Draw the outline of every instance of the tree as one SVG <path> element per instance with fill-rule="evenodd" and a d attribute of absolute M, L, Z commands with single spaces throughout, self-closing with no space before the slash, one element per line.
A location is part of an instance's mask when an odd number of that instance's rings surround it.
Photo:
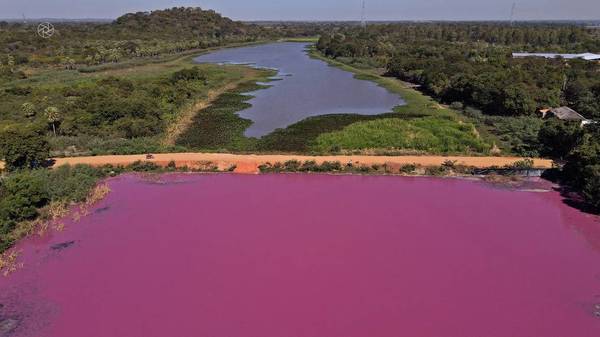
<path fill-rule="evenodd" d="M 28 168 L 36 168 L 44 166 L 49 156 L 49 145 L 45 136 L 45 132 L 42 128 L 35 126 L 26 126 L 16 127 L 12 126 L 0 131 L 0 158 L 4 158 L 6 170 L 13 171 Z"/>
<path fill-rule="evenodd" d="M 524 85 L 519 84 L 515 85 L 511 85 L 507 87 L 503 90 L 503 108 L 507 114 L 512 115 L 529 114 L 535 111 L 536 107 L 536 102 L 529 95 L 527 89 Z"/>
<path fill-rule="evenodd" d="M 600 210 L 600 165 L 590 165 L 585 168 L 584 174 L 586 178 L 585 181 L 582 192 L 582 194 L 586 201 L 596 210 Z"/>
<path fill-rule="evenodd" d="M 15 70 L 15 60 L 13 56 L 12 55 L 8 55 L 7 58 L 7 65 L 10 72 L 14 72 Z"/>
<path fill-rule="evenodd" d="M 16 224 L 22 221 L 35 219 L 39 214 L 38 209 L 46 205 L 50 201 L 50 196 L 47 183 L 44 177 L 45 171 L 24 171 L 10 175 L 6 178 L 0 181 L 0 252 L 7 248 L 13 239 L 8 234 L 15 228 Z"/>
<path fill-rule="evenodd" d="M 562 159 L 569 155 L 572 150 L 581 142 L 583 135 L 583 130 L 581 127 L 579 122 L 572 122 L 562 121 L 556 118 L 551 118 L 544 121 L 544 123 L 538 134 L 538 139 L 541 146 L 540 152 L 542 155 L 554 158 Z"/>
<path fill-rule="evenodd" d="M 563 170 L 563 179 L 570 185 L 581 192 L 586 201 L 592 206 L 600 211 L 600 125 L 592 125 L 585 128 L 585 133 L 580 143 L 571 153 L 568 157 Z"/>
<path fill-rule="evenodd" d="M 34 104 L 29 102 L 26 102 L 21 105 L 21 109 L 26 118 L 30 118 L 34 117 L 36 114 L 36 108 Z"/>
<path fill-rule="evenodd" d="M 56 123 L 58 123 L 61 119 L 61 117 L 59 109 L 51 106 L 45 109 L 45 114 L 49 123 L 52 125 L 53 131 L 54 136 L 56 136 Z"/>

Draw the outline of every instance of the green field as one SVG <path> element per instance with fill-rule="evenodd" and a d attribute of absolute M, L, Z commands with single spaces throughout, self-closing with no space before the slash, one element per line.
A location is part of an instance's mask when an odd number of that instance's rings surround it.
<path fill-rule="evenodd" d="M 314 148 L 322 152 L 329 152 L 342 150 L 394 149 L 406 151 L 414 151 L 422 153 L 445 154 L 455 153 L 474 154 L 487 153 L 491 146 L 484 142 L 478 135 L 473 125 L 461 123 L 450 119 L 435 117 L 420 118 L 408 119 L 393 118 L 379 119 L 372 121 L 355 123 L 339 131 L 323 134 L 317 137 Z"/>

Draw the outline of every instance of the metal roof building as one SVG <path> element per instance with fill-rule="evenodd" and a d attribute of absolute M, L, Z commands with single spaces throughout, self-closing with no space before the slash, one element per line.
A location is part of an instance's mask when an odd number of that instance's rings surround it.
<path fill-rule="evenodd" d="M 569 59 L 581 59 L 591 61 L 600 60 L 600 54 L 587 53 L 575 54 L 571 54 L 549 53 L 514 53 L 511 55 L 515 58 L 534 57 L 538 57 L 550 59 L 558 58 Z"/>

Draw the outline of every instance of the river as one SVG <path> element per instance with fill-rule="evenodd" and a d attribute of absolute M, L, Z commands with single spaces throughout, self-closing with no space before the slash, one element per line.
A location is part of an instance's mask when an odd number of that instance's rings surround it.
<path fill-rule="evenodd" d="M 373 115 L 391 112 L 394 107 L 405 103 L 400 97 L 370 81 L 356 79 L 353 74 L 330 66 L 321 60 L 310 58 L 306 51 L 310 44 L 302 43 L 284 42 L 237 48 L 224 49 L 196 57 L 195 61 L 199 63 L 220 63 L 247 64 L 257 67 L 274 69 L 278 71 L 277 80 L 269 83 L 270 88 L 250 93 L 254 97 L 248 101 L 253 106 L 238 113 L 240 117 L 252 120 L 253 124 L 244 132 L 247 137 L 261 137 L 270 133 L 279 128 L 283 128 L 312 116 L 347 113 L 369 115 Z"/>

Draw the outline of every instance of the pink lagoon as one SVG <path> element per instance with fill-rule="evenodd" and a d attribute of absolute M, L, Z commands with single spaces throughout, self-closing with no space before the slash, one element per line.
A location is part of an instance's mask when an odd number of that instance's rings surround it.
<path fill-rule="evenodd" d="M 480 181 L 450 179 L 367 176 L 299 175 L 189 175 L 167 175 L 154 181 L 130 174 L 108 180 L 112 193 L 80 221 L 64 220 L 65 230 L 22 241 L 17 247 L 23 267 L 0 281 L 0 336 L 38 337 L 402 337 L 600 337 L 600 221 L 564 204 L 558 192 L 495 187 Z"/>

